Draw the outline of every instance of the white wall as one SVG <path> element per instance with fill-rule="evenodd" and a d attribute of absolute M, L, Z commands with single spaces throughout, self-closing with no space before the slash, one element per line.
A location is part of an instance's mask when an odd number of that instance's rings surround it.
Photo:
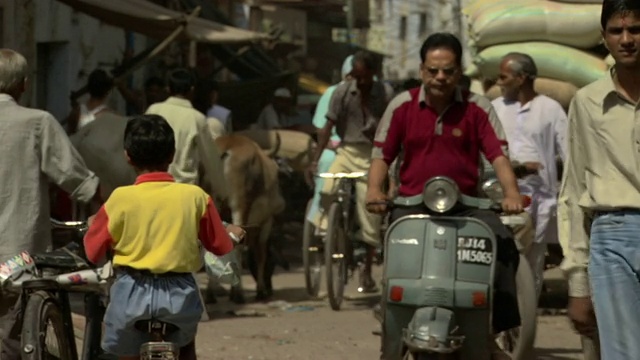
<path fill-rule="evenodd" d="M 457 9 L 458 0 L 370 0 L 372 26 L 368 36 L 368 47 L 390 55 L 384 61 L 383 69 L 385 78 L 392 79 L 405 79 L 411 77 L 415 78 L 419 77 L 420 54 L 420 48 L 423 42 L 430 33 L 441 31 L 447 31 L 460 35 L 460 21 L 461 15 Z M 405 37 L 401 37 L 401 23 L 403 16 L 406 20 Z M 463 36 L 461 40 L 464 46 L 466 42 Z M 465 64 L 469 61 L 465 58 Z"/>
<path fill-rule="evenodd" d="M 55 0 L 39 0 L 35 1 L 17 0 L 0 0 L 0 6 L 5 8 L 3 36 L 4 46 L 12 48 L 23 53 L 28 51 L 28 45 L 34 46 L 35 55 L 27 57 L 32 74 L 29 83 L 34 95 L 27 105 L 45 108 L 61 121 L 70 111 L 69 97 L 71 91 L 79 89 L 85 85 L 89 73 L 99 67 L 109 71 L 121 61 L 125 47 L 125 31 L 102 23 L 96 19 L 74 11 L 69 7 Z M 26 44 L 16 36 L 26 27 L 32 27 L 33 37 L 35 44 Z M 124 102 L 115 90 L 111 97 L 111 106 L 121 113 L 125 113 Z M 137 53 L 148 47 L 146 37 L 137 34 L 134 41 L 135 51 Z M 20 10 L 24 10 L 29 2 L 35 5 L 30 10 L 33 16 L 32 21 L 14 15 Z M 134 83 L 137 88 L 142 87 L 144 72 L 140 69 L 134 76 Z"/>

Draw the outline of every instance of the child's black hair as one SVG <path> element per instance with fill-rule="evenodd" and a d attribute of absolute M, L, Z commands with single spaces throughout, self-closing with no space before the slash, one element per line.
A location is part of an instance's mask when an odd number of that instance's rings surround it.
<path fill-rule="evenodd" d="M 171 162 L 175 151 L 175 140 L 174 133 L 170 125 L 162 116 L 156 115 L 141 115 L 136 116 L 129 120 L 125 129 L 124 140 L 124 147 L 134 167 L 141 170 L 160 171 L 166 171 L 168 166 Z"/>

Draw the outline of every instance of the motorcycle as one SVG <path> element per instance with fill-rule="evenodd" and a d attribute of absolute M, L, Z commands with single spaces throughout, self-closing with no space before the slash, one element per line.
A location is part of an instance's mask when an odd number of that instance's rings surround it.
<path fill-rule="evenodd" d="M 473 218 L 447 215 L 457 205 L 500 212 L 500 199 L 495 196 L 500 185 L 496 180 L 484 182 L 483 188 L 490 198 L 485 199 L 466 196 L 460 192 L 455 182 L 445 177 L 435 177 L 426 182 L 422 195 L 404 198 L 398 196 L 391 206 L 425 206 L 428 214 L 403 216 L 389 225 L 385 238 L 381 322 L 382 360 L 428 360 L 432 359 L 487 360 L 492 358 L 488 340 L 492 335 L 491 328 L 493 287 L 497 246 L 496 238 L 490 228 L 481 221 Z M 531 353 L 535 337 L 536 317 L 535 287 L 532 272 L 525 258 L 521 256 L 516 280 L 522 325 L 513 337 L 516 343 L 511 354 L 514 360 L 526 359 Z M 500 216 L 507 226 L 519 225 L 522 218 L 517 216 Z"/>

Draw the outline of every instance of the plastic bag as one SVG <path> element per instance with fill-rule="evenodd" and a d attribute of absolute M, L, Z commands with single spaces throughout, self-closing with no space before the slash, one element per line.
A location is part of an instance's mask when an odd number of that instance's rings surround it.
<path fill-rule="evenodd" d="M 238 284 L 240 281 L 240 272 L 238 264 L 237 249 L 235 248 L 230 252 L 221 256 L 214 255 L 214 254 L 205 250 L 204 259 L 204 264 L 207 274 L 215 279 L 219 282 L 233 286 Z"/>

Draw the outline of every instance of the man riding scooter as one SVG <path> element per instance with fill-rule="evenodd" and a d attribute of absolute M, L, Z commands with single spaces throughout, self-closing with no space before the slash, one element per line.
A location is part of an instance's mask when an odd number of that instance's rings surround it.
<path fill-rule="evenodd" d="M 369 174 L 367 197 L 368 210 L 375 213 L 385 213 L 387 197 L 382 189 L 390 164 L 396 159 L 402 147 L 404 151 L 400 173 L 400 184 L 398 192 L 399 196 L 413 196 L 422 193 L 425 182 L 434 176 L 445 176 L 454 180 L 462 193 L 471 196 L 477 196 L 479 176 L 479 157 L 481 152 L 492 164 L 505 196 L 501 206 L 506 213 L 519 213 L 523 211 L 523 204 L 509 159 L 503 153 L 500 142 L 488 119 L 486 112 L 476 105 L 467 101 L 467 98 L 457 86 L 462 72 L 462 45 L 454 35 L 447 33 L 436 33 L 426 39 L 420 50 L 422 86 L 399 95 L 389 105 L 377 129 Z M 456 215 L 476 218 L 487 224 L 494 233 L 498 244 L 494 302 L 493 309 L 501 309 L 493 314 L 493 332 L 497 333 L 519 326 L 520 322 L 515 283 L 515 272 L 518 266 L 518 252 L 511 232 L 494 212 L 475 209 L 461 209 Z M 424 213 L 423 206 L 410 207 L 397 207 L 392 210 L 390 222 L 407 215 Z M 491 336 L 487 341 L 492 351 L 494 359 L 510 359 L 495 343 Z"/>

